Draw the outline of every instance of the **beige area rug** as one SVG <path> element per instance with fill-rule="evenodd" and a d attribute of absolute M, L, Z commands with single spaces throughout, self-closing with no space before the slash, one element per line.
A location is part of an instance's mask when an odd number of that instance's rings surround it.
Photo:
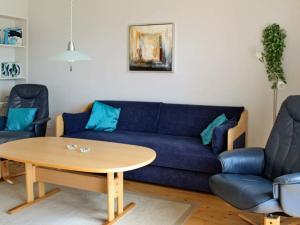
<path fill-rule="evenodd" d="M 61 188 L 61 191 L 48 199 L 21 211 L 13 215 L 8 215 L 5 211 L 22 203 L 25 198 L 25 191 L 23 179 L 19 179 L 15 185 L 10 185 L 4 182 L 0 182 L 0 225 L 100 225 L 106 218 L 106 208 L 107 196 L 104 194 L 100 194 L 67 188 Z M 130 193 L 126 192 L 125 197 L 125 203 L 134 202 L 138 205 L 115 225 L 177 225 L 184 224 L 184 222 L 192 212 L 194 207 L 190 204 L 181 202 L 176 202 L 158 198 L 135 193 Z M 53 188 L 54 186 L 47 185 L 47 189 Z"/>

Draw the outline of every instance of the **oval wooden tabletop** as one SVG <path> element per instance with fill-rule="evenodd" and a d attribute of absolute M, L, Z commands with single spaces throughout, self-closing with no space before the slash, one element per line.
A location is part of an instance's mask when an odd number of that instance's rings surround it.
<path fill-rule="evenodd" d="M 79 139 L 55 137 L 42 137 L 40 138 L 34 138 L 19 140 L 2 144 L 0 146 L 0 158 L 11 160 L 24 163 L 30 163 L 38 166 L 83 172 L 99 173 L 122 172 L 136 169 L 147 165 L 154 161 L 156 157 L 156 154 L 154 150 L 148 148 L 132 145 L 122 144 L 107 142 Z M 67 144 L 75 144 L 78 146 L 78 150 L 72 151 L 67 149 Z M 90 147 L 91 151 L 87 153 L 81 153 L 79 150 L 80 147 Z"/>

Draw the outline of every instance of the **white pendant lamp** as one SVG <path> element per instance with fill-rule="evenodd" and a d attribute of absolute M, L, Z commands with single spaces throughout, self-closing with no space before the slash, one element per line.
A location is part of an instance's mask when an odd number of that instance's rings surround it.
<path fill-rule="evenodd" d="M 70 4 L 71 8 L 70 13 L 70 40 L 67 47 L 67 50 L 59 54 L 54 57 L 50 58 L 50 60 L 59 61 L 63 61 L 68 63 L 70 67 L 70 72 L 72 72 L 72 64 L 77 61 L 87 61 L 91 60 L 91 57 L 85 54 L 78 51 L 76 51 L 75 46 L 73 40 L 73 4 L 74 0 L 70 0 Z"/>

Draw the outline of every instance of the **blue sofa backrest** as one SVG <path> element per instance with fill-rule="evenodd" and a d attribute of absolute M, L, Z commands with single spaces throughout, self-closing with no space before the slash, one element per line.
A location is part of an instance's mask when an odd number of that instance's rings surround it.
<path fill-rule="evenodd" d="M 140 102 L 120 101 L 100 101 L 114 107 L 121 108 L 121 112 L 117 127 L 118 130 L 131 131 L 156 133 L 158 125 L 159 119 L 160 109 L 161 103 Z"/>
<path fill-rule="evenodd" d="M 191 136 L 198 137 L 203 130 L 218 116 L 224 113 L 228 119 L 235 117 L 239 120 L 241 114 L 245 109 L 242 107 L 234 107 L 212 106 L 189 105 L 171 104 L 162 104 L 161 107 L 159 124 L 158 129 L 158 133 L 163 134 L 185 136 Z"/>
<path fill-rule="evenodd" d="M 143 132 L 158 133 L 163 134 L 185 136 L 198 137 L 202 131 L 207 127 L 210 122 L 223 113 L 229 118 L 235 117 L 239 119 L 241 114 L 245 109 L 242 107 L 234 107 L 212 106 L 168 104 L 153 102 L 142 102 L 120 101 L 100 101 L 111 106 L 121 108 L 121 112 L 117 127 L 117 130 Z"/>

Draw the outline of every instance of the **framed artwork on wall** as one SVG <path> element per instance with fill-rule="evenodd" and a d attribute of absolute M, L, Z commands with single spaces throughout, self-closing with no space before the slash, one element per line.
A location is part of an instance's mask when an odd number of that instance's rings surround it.
<path fill-rule="evenodd" d="M 133 25 L 129 26 L 129 71 L 151 71 L 172 72 L 174 68 L 173 52 L 174 50 L 174 23 L 169 23 L 167 24 L 160 24 L 138 25 Z"/>
<path fill-rule="evenodd" d="M 2 62 L 1 65 L 1 78 L 4 79 L 12 79 L 21 78 L 22 76 L 22 64 L 17 62 Z"/>

